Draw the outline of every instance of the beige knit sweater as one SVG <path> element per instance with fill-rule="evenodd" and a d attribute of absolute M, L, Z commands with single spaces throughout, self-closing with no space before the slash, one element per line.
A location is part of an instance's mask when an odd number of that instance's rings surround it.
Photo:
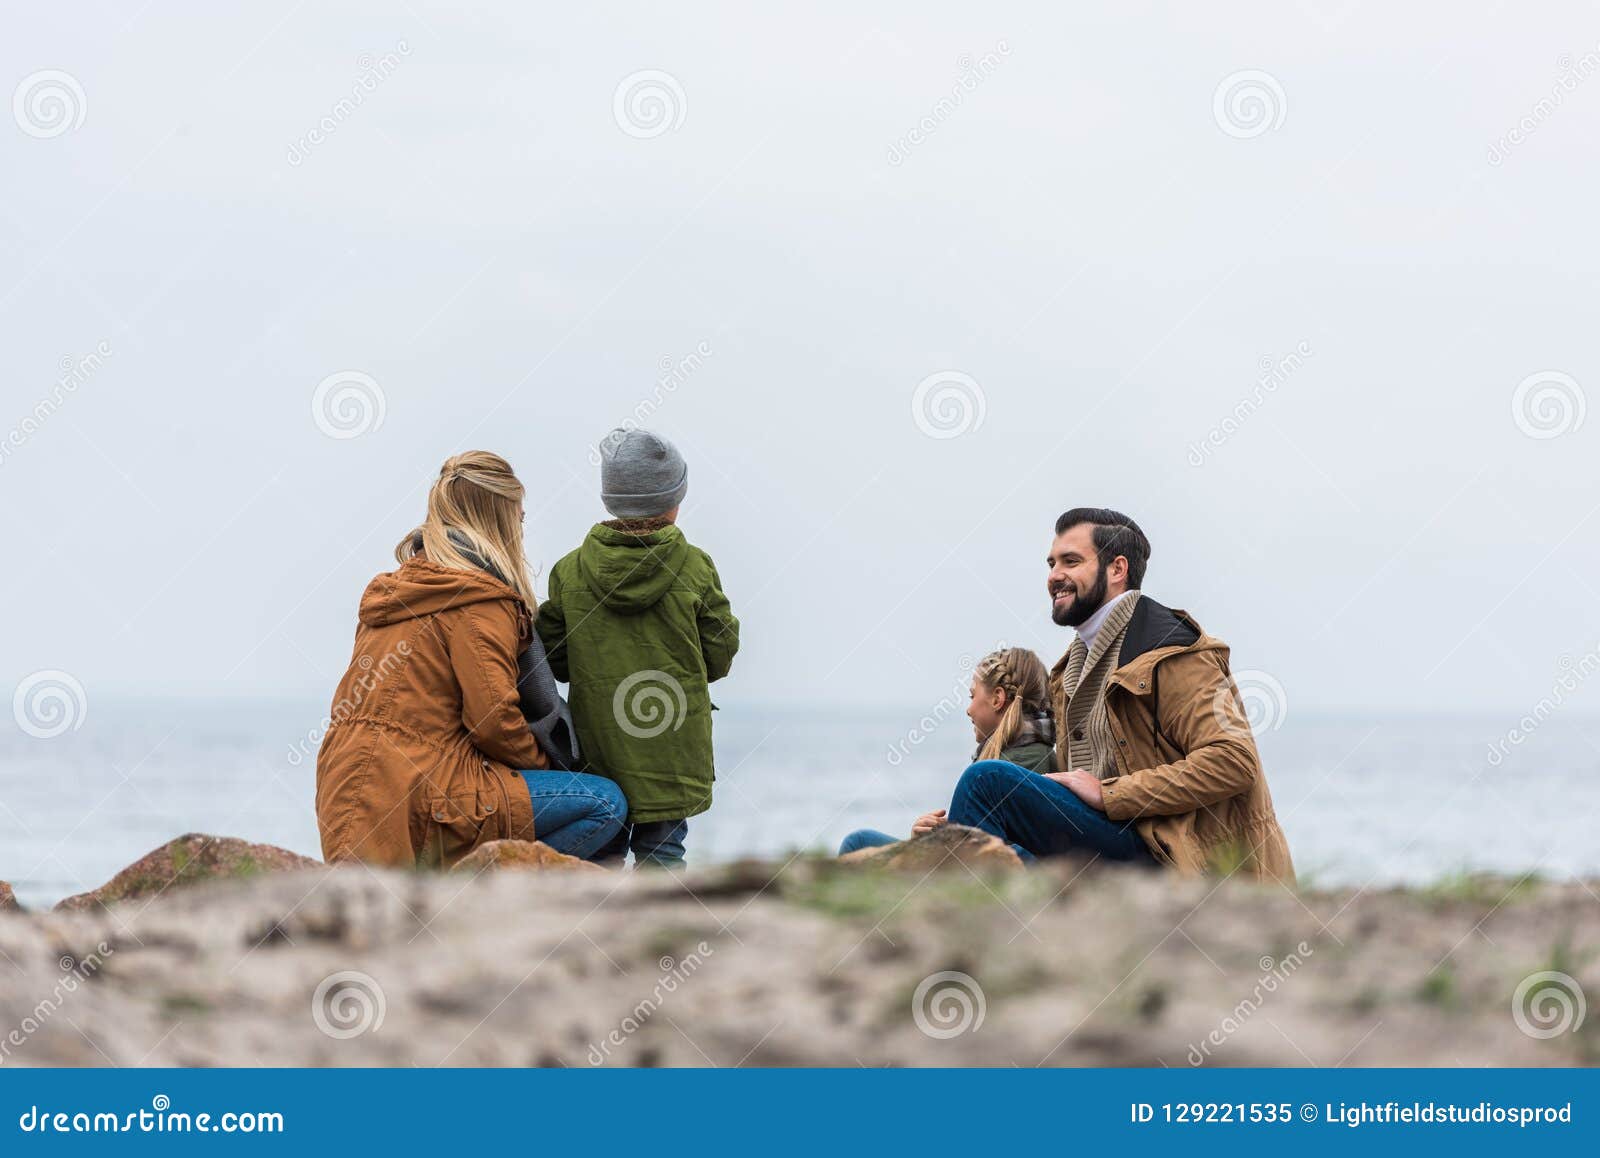
<path fill-rule="evenodd" d="M 1117 775 L 1115 756 L 1116 745 L 1105 706 L 1105 691 L 1117 665 L 1117 655 L 1140 595 L 1135 591 L 1113 607 L 1095 638 L 1092 651 L 1077 637 L 1052 678 L 1052 699 L 1058 721 L 1057 744 L 1058 763 L 1064 771 L 1083 767 L 1104 780 Z"/>

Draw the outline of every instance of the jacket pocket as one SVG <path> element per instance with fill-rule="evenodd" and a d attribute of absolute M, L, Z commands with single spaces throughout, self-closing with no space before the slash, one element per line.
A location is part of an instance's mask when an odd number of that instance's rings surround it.
<path fill-rule="evenodd" d="M 427 845 L 424 862 L 427 867 L 448 868 L 483 842 L 498 838 L 501 819 L 498 806 L 489 792 L 474 788 L 448 793 L 436 793 L 427 800 Z"/>

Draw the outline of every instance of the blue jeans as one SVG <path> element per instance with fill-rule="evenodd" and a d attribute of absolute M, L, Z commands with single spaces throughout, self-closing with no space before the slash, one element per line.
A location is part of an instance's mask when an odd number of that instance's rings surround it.
<path fill-rule="evenodd" d="M 622 791 L 614 781 L 593 774 L 537 770 L 520 772 L 528 785 L 534 813 L 535 838 L 558 852 L 589 860 L 624 827 L 628 806 Z"/>
<path fill-rule="evenodd" d="M 685 866 L 685 841 L 688 828 L 688 820 L 666 820 L 662 821 L 638 823 L 631 826 L 623 824 L 621 829 L 597 855 L 595 859 L 624 859 L 631 847 L 636 867 L 680 868 Z"/>
<path fill-rule="evenodd" d="M 1152 856 L 1131 823 L 1118 823 L 1087 804 L 1065 786 L 1045 776 L 1005 761 L 987 760 L 970 765 L 959 780 L 948 811 L 949 822 L 980 828 L 1038 858 L 1078 850 L 1092 852 L 1111 860 L 1155 864 Z"/>
<path fill-rule="evenodd" d="M 900 839 L 874 829 L 860 829 L 852 832 L 843 839 L 837 855 L 842 856 L 867 848 L 880 847 L 898 842 Z"/>

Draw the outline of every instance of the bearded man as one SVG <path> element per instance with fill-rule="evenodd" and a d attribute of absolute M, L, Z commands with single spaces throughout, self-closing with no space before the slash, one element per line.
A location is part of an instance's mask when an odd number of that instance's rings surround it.
<path fill-rule="evenodd" d="M 1036 858 L 1079 850 L 1113 860 L 1167 867 L 1188 875 L 1213 870 L 1293 882 L 1292 858 L 1274 810 L 1245 710 L 1230 675 L 1228 646 L 1204 632 L 1187 612 L 1167 608 L 1140 591 L 1151 549 L 1148 539 L 1132 518 L 1107 508 L 1074 508 L 1058 518 L 1049 557 L 1047 586 L 1054 623 L 1077 631 L 1071 645 L 1051 674 L 1058 772 L 1039 773 L 1000 760 L 981 761 L 968 767 L 955 789 L 947 821 L 981 828 Z"/>

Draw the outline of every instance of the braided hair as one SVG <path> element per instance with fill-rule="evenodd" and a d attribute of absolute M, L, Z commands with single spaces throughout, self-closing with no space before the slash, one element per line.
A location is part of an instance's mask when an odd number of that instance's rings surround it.
<path fill-rule="evenodd" d="M 1037 654 L 1028 648 L 1007 648 L 993 652 L 980 661 L 974 672 L 975 679 L 985 687 L 1002 691 L 1007 699 L 999 723 L 980 749 L 977 758 L 981 760 L 997 759 L 1002 751 L 1013 746 L 1025 732 L 1047 744 L 1054 744 L 1054 730 L 1049 701 L 1047 668 Z"/>

